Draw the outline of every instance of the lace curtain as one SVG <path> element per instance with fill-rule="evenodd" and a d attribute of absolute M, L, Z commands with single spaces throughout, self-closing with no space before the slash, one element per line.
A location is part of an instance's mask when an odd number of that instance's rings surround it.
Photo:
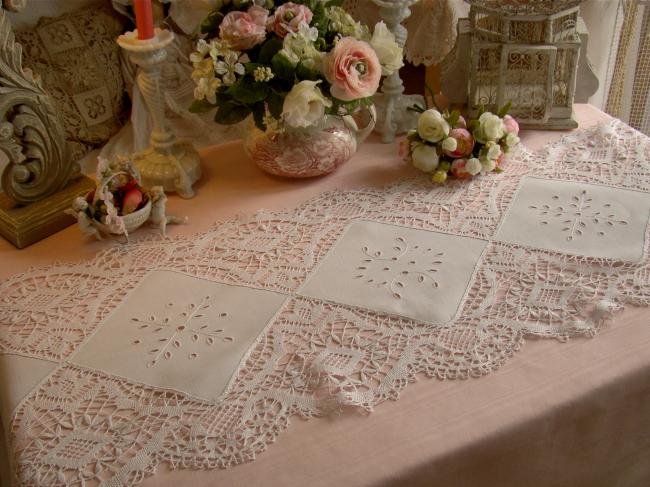
<path fill-rule="evenodd" d="M 621 119 L 646 134 L 650 134 L 650 2 L 637 0 L 620 0 L 618 8 L 617 27 L 613 41 L 617 47 L 610 60 L 610 74 L 606 81 L 607 99 L 604 109 L 611 115 Z"/>

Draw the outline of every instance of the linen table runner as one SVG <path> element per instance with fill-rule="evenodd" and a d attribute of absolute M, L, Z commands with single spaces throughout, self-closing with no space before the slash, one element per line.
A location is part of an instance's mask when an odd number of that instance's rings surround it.
<path fill-rule="evenodd" d="M 566 339 L 594 335 L 612 313 L 626 304 L 647 305 L 650 294 L 647 223 L 650 212 L 650 139 L 617 121 L 568 136 L 536 153 L 522 149 L 512 154 L 504 172 L 434 187 L 424 177 L 405 180 L 386 187 L 330 191 L 286 212 L 264 212 L 213 225 L 212 230 L 191 237 L 149 238 L 103 250 L 92 261 L 33 269 L 9 279 L 0 286 L 0 345 L 7 371 L 20 371 L 20 382 L 9 374 L 2 378 L 12 413 L 4 418 L 16 478 L 23 485 L 90 485 L 133 486 L 166 461 L 173 468 L 222 468 L 252 460 L 288 426 L 290 416 L 311 418 L 354 407 L 369 411 L 386 399 L 393 399 L 421 373 L 442 379 L 478 377 L 498 368 L 521 347 L 526 336 Z"/>

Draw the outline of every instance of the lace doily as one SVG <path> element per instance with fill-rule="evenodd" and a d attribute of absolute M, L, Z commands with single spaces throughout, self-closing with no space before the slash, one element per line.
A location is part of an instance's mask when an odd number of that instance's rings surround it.
<path fill-rule="evenodd" d="M 460 0 L 420 0 L 410 7 L 411 15 L 402 23 L 407 29 L 408 35 L 404 51 L 405 58 L 414 65 L 424 64 L 428 66 L 440 63 L 452 49 L 455 43 L 457 34 L 456 27 L 458 19 L 467 9 Z M 370 26 L 381 20 L 379 13 L 379 7 L 370 0 L 345 0 L 343 6 L 354 18 Z"/>
<path fill-rule="evenodd" d="M 480 377 L 499 367 L 522 346 L 526 335 L 559 339 L 594 335 L 614 310 L 626 304 L 647 305 L 650 299 L 650 266 L 646 226 L 636 224 L 648 219 L 647 199 L 650 180 L 650 139 L 617 121 L 569 136 L 536 154 L 523 149 L 511 155 L 504 173 L 436 187 L 425 178 L 408 179 L 387 187 L 330 191 L 286 212 L 264 212 L 214 225 L 210 231 L 191 237 L 151 238 L 103 250 L 92 261 L 33 269 L 9 279 L 0 286 L 0 351 L 51 363 L 53 368 L 13 411 L 8 432 L 17 482 L 24 486 L 136 485 L 165 461 L 173 468 L 223 468 L 252 460 L 286 428 L 292 415 L 310 419 L 353 406 L 369 411 L 387 399 L 397 399 L 404 388 L 420 374 L 441 379 Z M 251 312 L 269 317 L 222 391 L 209 398 L 181 391 L 171 379 L 167 388 L 149 383 L 148 373 L 131 377 L 129 370 L 111 372 L 86 365 L 101 359 L 91 346 L 98 339 L 109 345 L 108 323 L 121 313 L 148 339 L 157 339 L 178 302 L 162 303 L 159 310 L 134 313 L 124 305 L 149 287 L 139 285 L 164 273 L 179 275 L 186 281 L 209 281 L 174 336 L 151 350 L 145 339 L 130 341 L 132 353 L 150 368 L 167 359 L 183 366 L 214 345 L 241 340 L 226 327 L 204 327 L 194 321 L 227 286 L 236 286 L 250 294 Z M 513 236 L 507 227 L 518 221 L 518 211 L 524 211 L 532 233 L 540 225 L 553 240 L 528 241 L 528 231 Z M 438 288 L 458 307 L 443 302 L 423 308 L 407 306 L 412 296 L 431 296 Z M 326 276 L 337 269 L 342 289 L 358 290 L 342 295 Z M 458 283 L 446 288 L 445 266 L 452 264 Z M 236 310 L 214 307 L 206 312 L 223 319 Z M 398 235 L 394 240 L 377 239 L 360 248 L 360 242 L 375 235 Z M 420 241 L 426 233 L 433 248 L 440 242 L 444 249 L 426 248 Z M 553 189 L 539 193 L 540 184 Z M 381 304 L 371 301 L 381 292 Z M 367 256 L 357 263 L 358 251 Z M 114 328 L 115 341 L 123 338 Z"/>

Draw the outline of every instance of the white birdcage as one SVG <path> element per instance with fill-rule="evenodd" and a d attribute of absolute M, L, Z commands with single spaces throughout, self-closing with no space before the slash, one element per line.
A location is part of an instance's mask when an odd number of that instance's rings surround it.
<path fill-rule="evenodd" d="M 469 80 L 469 108 L 472 116 L 482 107 L 493 112 L 508 102 L 512 103 L 511 113 L 525 128 L 576 128 L 577 124 L 572 116 L 580 43 L 577 27 L 580 0 L 468 0 L 471 5 L 469 17 L 471 36 L 471 64 Z"/>

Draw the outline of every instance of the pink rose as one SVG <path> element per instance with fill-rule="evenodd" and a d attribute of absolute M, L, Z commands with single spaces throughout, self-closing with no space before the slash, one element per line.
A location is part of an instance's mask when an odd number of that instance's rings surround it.
<path fill-rule="evenodd" d="M 330 53 L 324 57 L 323 66 L 323 71 L 326 78 L 332 85 L 330 91 L 333 96 L 344 101 L 348 101 L 371 96 L 378 90 L 381 73 L 381 66 L 375 51 L 368 43 L 348 37 L 340 39 Z"/>
<path fill-rule="evenodd" d="M 300 23 L 304 22 L 309 25 L 312 19 L 313 15 L 310 9 L 304 5 L 288 2 L 277 8 L 273 16 L 268 19 L 268 28 L 274 32 L 283 39 L 289 32 L 294 33 L 298 32 Z"/>
<path fill-rule="evenodd" d="M 400 141 L 398 152 L 399 156 L 405 161 L 411 160 L 410 159 L 410 146 L 411 142 L 407 139 L 404 139 Z"/>
<path fill-rule="evenodd" d="M 463 129 L 467 128 L 467 124 L 465 119 L 461 114 L 458 119 L 458 121 L 455 126 L 455 128 L 463 128 Z"/>
<path fill-rule="evenodd" d="M 450 131 L 449 136 L 457 141 L 457 148 L 453 151 L 444 151 L 445 154 L 453 158 L 461 158 L 469 156 L 472 152 L 475 142 L 473 137 L 469 131 L 463 128 L 455 128 Z"/>
<path fill-rule="evenodd" d="M 452 162 L 451 168 L 451 173 L 458 179 L 465 179 L 473 177 L 466 169 L 465 167 L 467 163 L 467 159 L 457 159 Z"/>
<path fill-rule="evenodd" d="M 251 6 L 247 12 L 237 11 L 231 11 L 224 17 L 219 27 L 221 39 L 227 42 L 232 49 L 237 50 L 247 50 L 264 41 L 266 34 L 266 24 L 268 17 L 268 11 L 262 7 L 256 6 Z"/>
<path fill-rule="evenodd" d="M 496 160 L 495 165 L 495 167 L 499 167 L 504 163 L 505 159 L 505 153 L 502 152 Z"/>
<path fill-rule="evenodd" d="M 504 124 L 506 133 L 513 133 L 518 136 L 519 130 L 519 124 L 514 118 L 509 115 L 505 115 L 503 119 Z"/>

